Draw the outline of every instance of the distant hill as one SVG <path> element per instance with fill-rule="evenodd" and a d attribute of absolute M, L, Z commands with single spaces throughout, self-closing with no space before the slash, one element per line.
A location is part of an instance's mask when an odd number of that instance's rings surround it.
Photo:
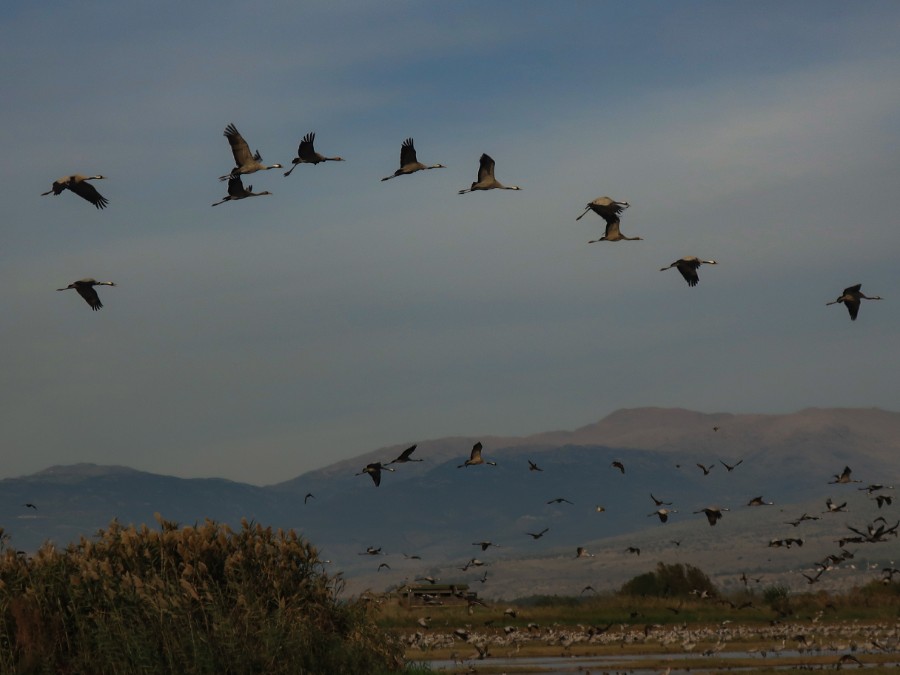
<path fill-rule="evenodd" d="M 744 571 L 762 575 L 768 583 L 806 584 L 798 572 L 837 549 L 835 540 L 883 515 L 891 525 L 898 520 L 899 503 L 879 509 L 863 487 L 871 483 L 895 484 L 900 478 L 900 413 L 874 409 L 809 409 L 786 415 L 705 414 L 679 409 L 642 408 L 617 411 L 596 423 L 571 431 L 553 431 L 525 437 L 447 438 L 420 442 L 413 456 L 424 461 L 393 465 L 377 489 L 368 476 L 354 476 L 367 462 L 393 460 L 406 446 L 385 447 L 269 487 L 257 487 L 220 479 L 180 479 L 111 466 L 81 464 L 51 468 L 29 476 L 0 481 L 0 520 L 13 548 L 32 551 L 48 538 L 60 546 L 107 526 L 112 519 L 155 526 L 153 513 L 187 524 L 208 518 L 235 524 L 243 518 L 304 533 L 344 573 L 350 590 L 383 589 L 423 575 L 475 584 L 483 594 L 508 597 L 537 593 L 576 593 L 588 583 L 597 588 L 611 588 L 660 561 L 696 564 L 727 586 Z M 878 574 L 863 568 L 900 558 L 900 546 L 894 537 L 887 543 L 859 545 L 855 566 L 823 576 L 823 584 L 859 583 Z M 476 440 L 484 444 L 484 456 L 498 464 L 459 468 Z M 650 492 L 677 510 L 664 526 L 654 515 Z M 731 509 L 714 528 L 696 511 L 709 504 Z M 789 550 L 768 548 L 769 539 L 800 536 L 806 542 Z M 828 484 L 848 464 L 862 483 Z M 848 504 L 848 513 L 822 513 L 828 496 Z M 786 523 L 806 512 L 820 518 L 795 527 Z M 576 546 L 585 546 L 596 557 L 574 559 Z M 773 506 L 747 507 L 746 502 L 760 495 Z M 484 540 L 500 544 L 483 552 L 472 543 Z M 358 555 L 370 546 L 382 549 L 383 556 Z M 473 556 L 486 565 L 460 570 Z M 613 459 L 624 463 L 625 474 L 610 466 Z M 641 548 L 641 556 L 624 552 L 629 545 Z M 550 528 L 539 540 L 526 535 Z M 697 463 L 715 467 L 705 476 Z M 530 472 L 527 459 L 544 470 Z M 573 503 L 548 503 L 559 497 Z M 391 569 L 376 572 L 382 561 Z M 477 583 L 486 570 L 489 581 Z"/>

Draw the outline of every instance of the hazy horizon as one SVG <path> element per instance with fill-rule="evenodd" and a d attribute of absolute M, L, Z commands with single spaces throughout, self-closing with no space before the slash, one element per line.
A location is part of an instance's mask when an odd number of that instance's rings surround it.
<path fill-rule="evenodd" d="M 56 464 L 115 464 L 182 477 L 219 476 L 262 486 L 381 447 L 455 435 L 528 435 L 590 424 L 623 407 L 677 407 L 704 412 L 782 414 L 812 407 L 895 408 L 900 400 L 896 255 L 900 240 L 894 197 L 899 173 L 900 82 L 897 3 L 553 3 L 303 3 L 86 4 L 48 7 L 16 0 L 2 11 L 6 102 L 0 113 L 10 160 L 2 164 L 5 380 L 0 408 L 5 477 L 30 474 Z M 316 131 L 316 150 L 347 160 L 246 175 L 244 183 L 274 195 L 209 207 L 227 193 L 218 178 L 234 165 L 223 130 L 232 121 L 265 160 L 289 166 L 304 133 Z M 644 241 L 586 244 L 603 232 L 593 213 L 575 222 L 587 202 L 602 194 L 629 202 L 621 230 Z M 74 172 L 108 176 L 95 186 L 111 203 L 101 212 L 71 193 L 41 198 L 55 178 Z M 457 195 L 474 180 L 482 151 L 494 156 L 498 180 L 524 189 Z M 398 167 L 400 142 L 412 136 L 421 162 L 448 167 L 380 182 Z M 855 282 L 884 301 L 863 302 L 857 322 L 830 301 Z M 692 289 L 667 265 L 685 254 L 715 259 Z M 119 284 L 98 289 L 105 308 L 95 313 L 66 285 L 84 276 Z"/>

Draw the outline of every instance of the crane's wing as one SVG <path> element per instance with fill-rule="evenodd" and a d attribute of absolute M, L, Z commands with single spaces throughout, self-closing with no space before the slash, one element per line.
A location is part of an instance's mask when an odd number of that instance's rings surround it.
<path fill-rule="evenodd" d="M 241 198 L 245 196 L 245 190 L 240 175 L 234 175 L 229 178 L 228 183 L 228 194 L 233 198 Z"/>
<path fill-rule="evenodd" d="M 401 148 L 400 161 L 401 167 L 416 163 L 418 161 L 413 139 L 414 138 L 407 138 L 402 144 Z"/>
<path fill-rule="evenodd" d="M 697 271 L 698 266 L 696 263 L 681 261 L 676 266 L 683 277 L 692 288 L 697 285 L 699 281 L 699 277 Z"/>
<path fill-rule="evenodd" d="M 315 133 L 311 132 L 305 135 L 301 141 L 298 150 L 298 156 L 306 162 L 315 160 L 315 152 L 314 147 Z"/>
<path fill-rule="evenodd" d="M 249 146 L 233 124 L 229 124 L 225 129 L 224 134 L 228 140 L 235 160 L 236 166 L 240 167 L 250 162 L 254 157 L 249 148 Z M 262 161 L 257 151 L 256 156 L 257 161 Z"/>
<path fill-rule="evenodd" d="M 98 209 L 104 209 L 108 204 L 108 200 L 101 195 L 93 185 L 85 181 L 78 181 L 74 182 L 70 182 L 67 186 L 71 191 L 93 204 Z"/>
<path fill-rule="evenodd" d="M 495 161 L 491 157 L 486 154 L 482 154 L 480 158 L 480 162 L 478 176 L 478 182 L 480 183 L 488 177 L 494 176 Z"/>
<path fill-rule="evenodd" d="M 92 286 L 80 284 L 76 286 L 76 290 L 79 294 L 89 305 L 93 311 L 96 311 L 103 307 L 103 306 L 96 291 Z"/>
<path fill-rule="evenodd" d="M 470 457 L 470 460 L 475 460 L 481 458 L 481 454 L 483 446 L 480 441 L 473 446 Z"/>

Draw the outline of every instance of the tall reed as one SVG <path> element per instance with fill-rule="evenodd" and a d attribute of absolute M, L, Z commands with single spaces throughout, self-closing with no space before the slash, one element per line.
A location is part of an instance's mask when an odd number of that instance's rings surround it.
<path fill-rule="evenodd" d="M 339 576 L 328 577 L 314 547 L 292 531 L 282 531 L 243 521 L 239 530 L 207 520 L 203 525 L 181 527 L 156 515 L 159 528 L 123 526 L 115 521 L 91 539 L 84 538 L 61 551 L 48 543 L 30 558 L 6 547 L 0 529 L 0 673 L 177 673 L 181 674 L 270 673 L 370 673 L 393 672 L 403 669 L 402 648 L 396 639 L 379 629 L 366 602 L 337 600 L 343 585 Z"/>

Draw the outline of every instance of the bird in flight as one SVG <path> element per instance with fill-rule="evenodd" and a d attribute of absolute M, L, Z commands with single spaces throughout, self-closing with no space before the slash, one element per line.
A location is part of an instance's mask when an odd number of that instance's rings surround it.
<path fill-rule="evenodd" d="M 574 506 L 573 502 L 561 497 L 557 497 L 559 498 L 552 499 L 546 502 L 547 504 L 560 503 L 566 503 Z"/>
<path fill-rule="evenodd" d="M 232 123 L 225 128 L 224 134 L 229 142 L 235 162 L 235 166 L 230 173 L 219 177 L 220 182 L 236 176 L 276 168 L 283 168 L 281 164 L 266 165 L 262 163 L 262 158 L 259 152 L 251 153 L 250 149 L 248 144 Z"/>
<path fill-rule="evenodd" d="M 827 512 L 832 513 L 845 511 L 847 505 L 847 501 L 840 504 L 836 504 L 831 497 L 826 499 L 826 506 Z"/>
<path fill-rule="evenodd" d="M 623 475 L 625 473 L 625 469 L 624 465 L 621 461 L 617 460 L 616 460 L 611 463 L 611 467 L 618 469 Z"/>
<path fill-rule="evenodd" d="M 697 462 L 696 466 L 700 468 L 703 472 L 704 476 L 708 475 L 715 465 L 711 465 L 707 466 Z"/>
<path fill-rule="evenodd" d="M 99 282 L 92 278 L 86 278 L 73 282 L 66 287 L 57 289 L 58 291 L 62 291 L 70 289 L 75 289 L 80 296 L 87 302 L 93 311 L 96 311 L 103 307 L 98 295 L 94 287 L 102 285 L 111 286 L 116 286 L 116 283 L 109 281 Z"/>
<path fill-rule="evenodd" d="M 773 505 L 773 502 L 768 502 L 764 501 L 762 496 L 757 496 L 748 501 L 747 506 L 754 506 Z"/>
<path fill-rule="evenodd" d="M 581 219 L 588 211 L 592 210 L 605 220 L 606 224 L 604 236 L 597 239 L 589 241 L 588 243 L 595 243 L 603 241 L 613 242 L 627 240 L 642 240 L 642 237 L 628 237 L 620 232 L 620 216 L 623 210 L 629 208 L 630 204 L 627 202 L 619 202 L 605 196 L 594 200 L 587 205 L 584 212 L 576 218 L 576 221 Z"/>
<path fill-rule="evenodd" d="M 410 456 L 417 447 L 417 445 L 415 444 L 405 450 L 395 459 L 387 464 L 404 463 L 412 461 L 424 461 L 421 459 L 415 459 Z"/>
<path fill-rule="evenodd" d="M 428 166 L 418 162 L 415 148 L 413 138 L 408 138 L 401 144 L 400 167 L 392 175 L 382 178 L 382 182 L 403 175 L 407 175 L 418 171 L 439 168 L 447 168 L 441 164 L 436 164 Z"/>
<path fill-rule="evenodd" d="M 721 460 L 719 460 L 722 465 L 726 468 L 729 473 L 731 472 L 744 461 L 741 459 L 733 465 L 730 465 L 725 462 Z"/>
<path fill-rule="evenodd" d="M 718 521 L 723 517 L 723 511 L 727 511 L 730 509 L 717 507 L 707 507 L 694 512 L 695 514 L 700 513 L 704 513 L 708 520 L 710 526 L 715 526 Z"/>
<path fill-rule="evenodd" d="M 482 154 L 479 161 L 478 181 L 472 183 L 470 188 L 460 190 L 458 194 L 464 194 L 468 192 L 474 191 L 495 189 L 518 190 L 522 189 L 517 186 L 506 186 L 497 181 L 494 176 L 495 161 L 491 157 L 486 154 Z"/>
<path fill-rule="evenodd" d="M 30 508 L 34 510 L 37 510 L 37 508 L 35 504 L 31 503 L 25 503 L 23 506 L 27 508 Z"/>
<path fill-rule="evenodd" d="M 698 269 L 703 264 L 719 264 L 714 260 L 702 260 L 694 256 L 686 256 L 677 260 L 666 267 L 660 268 L 660 271 L 664 271 L 673 267 L 676 267 L 690 287 L 695 287 L 699 282 Z"/>
<path fill-rule="evenodd" d="M 306 504 L 310 498 L 315 498 L 315 496 L 314 494 L 310 492 L 311 493 L 307 493 L 304 498 L 304 504 Z"/>
<path fill-rule="evenodd" d="M 852 470 L 849 466 L 845 466 L 843 470 L 840 474 L 833 474 L 834 480 L 830 481 L 829 480 L 829 484 L 846 484 L 854 482 L 859 483 L 863 481 L 856 479 L 851 479 Z"/>
<path fill-rule="evenodd" d="M 86 181 L 104 179 L 103 175 L 85 176 L 78 174 L 73 175 L 65 176 L 54 181 L 50 190 L 41 194 L 44 196 L 52 194 L 57 196 L 67 189 L 91 203 L 98 209 L 103 209 L 109 204 L 108 200 L 99 193 L 94 186 Z"/>
<path fill-rule="evenodd" d="M 490 546 L 500 547 L 501 546 L 490 541 L 482 541 L 480 542 L 473 542 L 471 545 L 480 546 L 482 551 L 486 551 Z"/>
<path fill-rule="evenodd" d="M 670 514 L 677 513 L 677 510 L 664 508 L 660 508 L 655 511 L 649 514 L 648 513 L 648 517 L 654 516 L 658 516 L 661 523 L 666 523 Z"/>
<path fill-rule="evenodd" d="M 213 207 L 229 201 L 236 201 L 250 197 L 271 195 L 271 192 L 265 191 L 257 193 L 253 192 L 253 186 L 251 185 L 245 188 L 242 182 L 240 175 L 228 176 L 228 195 L 221 200 L 212 204 Z"/>
<path fill-rule="evenodd" d="M 300 164 L 316 164 L 328 161 L 345 161 L 340 157 L 325 157 L 314 150 L 315 132 L 309 132 L 303 137 L 298 148 L 298 156 L 291 161 L 293 165 L 290 170 L 284 173 L 285 177 L 289 176 L 296 167 Z"/>
<path fill-rule="evenodd" d="M 366 465 L 366 467 L 355 475 L 369 474 L 377 488 L 380 484 L 381 480 L 381 470 L 394 472 L 395 470 L 382 465 L 381 462 L 374 462 Z"/>
<path fill-rule="evenodd" d="M 543 472 L 543 469 L 539 467 L 536 463 L 531 460 L 527 460 L 529 465 L 529 471 L 534 471 Z"/>
<path fill-rule="evenodd" d="M 483 447 L 481 442 L 477 442 L 473 447 L 470 454 L 470 458 L 465 461 L 464 464 L 458 466 L 457 468 L 463 468 L 472 465 L 487 464 L 493 466 L 497 466 L 496 461 L 487 461 L 482 458 L 482 449 Z"/>
<path fill-rule="evenodd" d="M 861 292 L 861 284 L 858 284 L 844 289 L 843 293 L 836 300 L 826 303 L 826 306 L 840 303 L 844 304 L 850 314 L 851 320 L 855 321 L 858 315 L 861 299 L 876 300 L 883 299 L 879 296 L 867 296 Z"/>
<path fill-rule="evenodd" d="M 530 536 L 534 539 L 536 540 L 541 538 L 548 530 L 549 532 L 549 527 L 548 527 L 537 533 L 533 533 L 527 532 L 526 534 Z"/>

